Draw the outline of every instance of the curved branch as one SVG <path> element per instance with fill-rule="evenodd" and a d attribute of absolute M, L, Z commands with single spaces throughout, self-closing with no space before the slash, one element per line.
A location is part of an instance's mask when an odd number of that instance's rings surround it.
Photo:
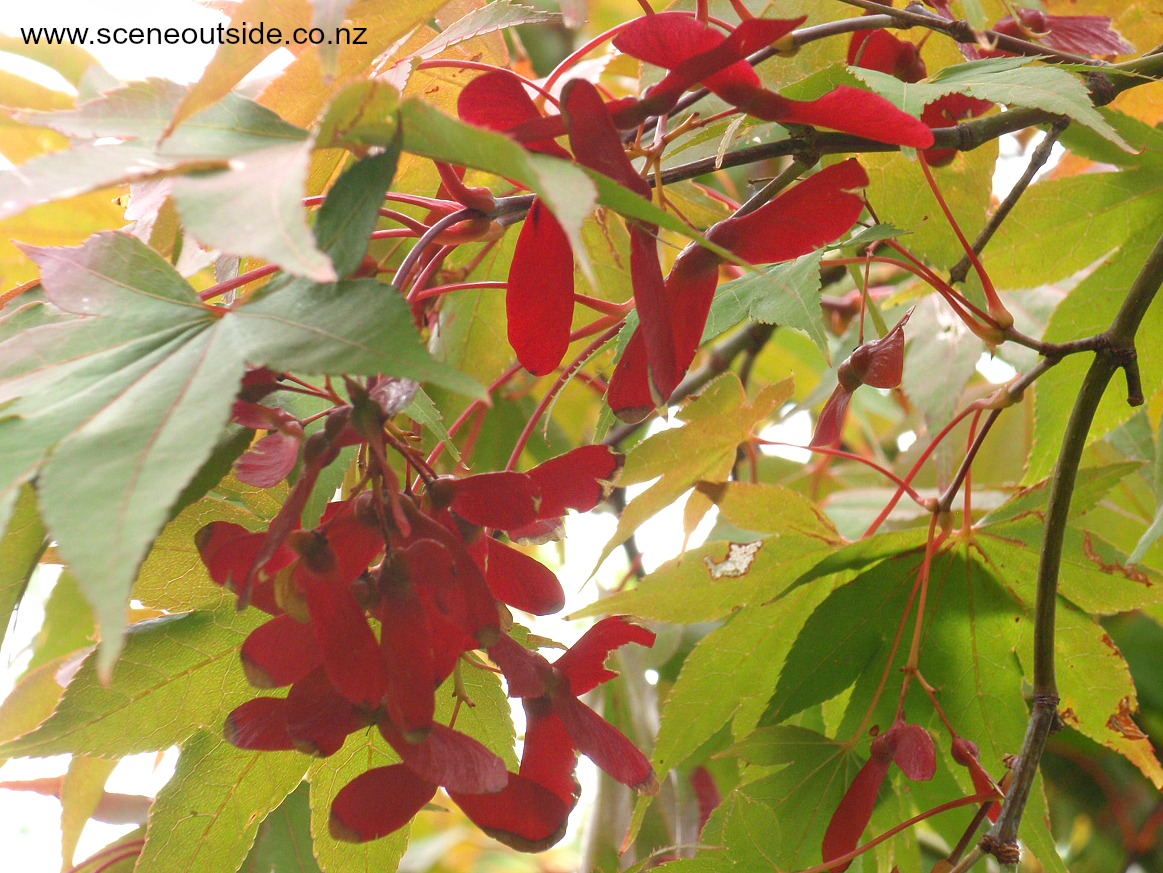
<path fill-rule="evenodd" d="M 1060 723 L 1057 712 L 1058 696 L 1054 658 L 1057 588 L 1062 552 L 1074 486 L 1092 421 L 1107 386 L 1118 369 L 1127 369 L 1129 384 L 1134 363 L 1134 340 L 1138 329 L 1163 280 L 1163 237 L 1159 239 L 1143 266 L 1106 335 L 1109 343 L 1098 350 L 1080 389 L 1064 434 L 1062 447 L 1052 477 L 1045 521 L 1045 535 L 1039 567 L 1035 608 L 1033 708 L 1014 778 L 997 822 L 981 843 L 981 848 L 1008 859 L 1016 849 L 1018 830 L 1048 737 Z"/>

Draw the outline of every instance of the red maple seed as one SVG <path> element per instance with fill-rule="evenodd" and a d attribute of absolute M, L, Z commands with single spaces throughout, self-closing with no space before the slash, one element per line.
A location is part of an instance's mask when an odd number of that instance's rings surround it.
<path fill-rule="evenodd" d="M 541 200 L 535 200 L 518 236 L 508 277 L 506 304 L 508 340 L 522 366 L 535 375 L 546 375 L 558 367 L 567 352 L 574 308 L 574 262 L 572 248 L 564 230 Z"/>
<path fill-rule="evenodd" d="M 491 837 L 519 851 L 528 852 L 543 851 L 561 840 L 565 833 L 572 807 L 546 788 L 520 775 L 510 773 L 505 788 L 493 794 L 467 794 L 449 790 L 449 795 L 473 822 Z"/>
<path fill-rule="evenodd" d="M 312 628 L 289 615 L 280 615 L 256 628 L 243 643 L 240 654 L 247 679 L 254 687 L 264 689 L 288 686 L 303 678 L 322 664 L 322 655 Z"/>
<path fill-rule="evenodd" d="M 655 793 L 659 784 L 648 759 L 619 731 L 577 698 L 617 675 L 603 664 L 614 649 L 631 642 L 652 647 L 655 637 L 653 632 L 616 615 L 600 621 L 551 666 L 540 654 L 525 650 L 511 641 L 500 641 L 488 651 L 507 678 L 510 697 L 524 698 L 527 714 L 532 713 L 535 732 L 539 727 L 561 735 L 554 719 L 559 719 L 570 741 L 570 748 L 584 753 L 611 776 L 643 793 Z M 540 741 L 536 746 L 544 748 L 549 744 Z"/>
<path fill-rule="evenodd" d="M 904 327 L 912 313 L 911 308 L 883 338 L 861 344 L 839 367 L 837 372 L 839 383 L 822 410 L 810 445 L 814 447 L 832 446 L 840 440 L 847 408 L 854 391 L 864 384 L 883 389 L 898 387 L 903 375 L 904 343 Z"/>
<path fill-rule="evenodd" d="M 1003 794 L 981 764 L 979 758 L 979 750 L 976 744 L 971 741 L 956 736 L 952 744 L 951 753 L 955 762 L 967 768 L 976 793 L 996 792 L 1000 798 Z M 991 821 L 996 822 L 1001 813 L 1001 804 L 996 802 L 990 805 L 987 815 Z"/>
<path fill-rule="evenodd" d="M 1018 19 L 1008 16 L 1001 19 L 992 29 L 998 33 L 1040 43 L 1059 51 L 1093 57 L 1111 57 L 1133 52 L 1134 48 L 1113 26 L 1112 18 L 1097 15 L 1065 16 L 1049 14 L 1036 9 L 1017 9 Z M 975 57 L 1008 56 L 1012 54 L 999 48 L 968 50 L 966 56 Z"/>
<path fill-rule="evenodd" d="M 863 199 L 852 191 L 868 185 L 867 173 L 854 158 L 823 169 L 750 214 L 730 217 L 710 228 L 707 238 L 754 264 L 781 262 L 804 255 L 842 236 L 854 225 L 864 207 Z M 678 379 L 685 373 L 697 353 L 718 280 L 719 258 L 700 244 L 692 242 L 677 258 L 665 283 L 670 302 Z M 631 338 L 611 378 L 606 400 L 615 414 L 625 421 L 639 421 L 655 407 L 656 399 L 650 388 L 646 352 L 641 327 Z"/>
<path fill-rule="evenodd" d="M 803 20 L 749 19 L 736 29 L 745 33 L 739 38 L 725 37 L 709 25 L 678 13 L 659 13 L 638 19 L 616 36 L 613 44 L 625 53 L 673 71 L 640 101 L 650 115 L 669 111 L 681 93 L 699 82 L 723 99 L 752 116 L 769 121 L 817 125 L 887 143 L 923 148 L 933 145 L 933 135 L 927 126 L 876 94 L 844 85 L 813 101 L 795 101 L 763 88 L 757 73 L 743 58 L 760 45 L 769 44 L 799 25 Z M 633 126 L 643 119 L 632 121 L 615 112 L 620 127 Z"/>
<path fill-rule="evenodd" d="M 489 587 L 495 597 L 507 605 L 534 615 L 551 615 L 561 610 L 565 603 L 565 594 L 555 574 L 537 560 L 494 538 L 482 538 L 479 549 Z"/>
<path fill-rule="evenodd" d="M 341 789 L 332 801 L 328 830 L 335 839 L 348 842 L 364 842 L 386 836 L 404 826 L 434 797 L 437 786 L 425 780 L 403 763 L 370 769 L 356 777 Z"/>
<path fill-rule="evenodd" d="M 934 777 L 936 769 L 936 749 L 932 737 L 926 729 L 920 725 L 898 722 L 878 738 L 886 743 L 891 753 L 893 761 L 909 779 L 916 781 L 928 781 Z"/>
<path fill-rule="evenodd" d="M 325 757 L 335 753 L 342 747 L 348 735 L 365 727 L 368 722 L 351 703 L 330 681 L 325 670 L 319 669 L 292 685 L 287 697 L 286 718 L 288 731 L 298 751 L 315 756 Z"/>
<path fill-rule="evenodd" d="M 871 818 L 880 789 L 887 775 L 891 760 L 890 756 L 873 754 L 860 770 L 846 792 L 830 821 L 822 845 L 822 859 L 826 863 L 852 852 L 856 847 Z M 841 873 L 849 867 L 850 861 L 832 868 L 833 873 Z"/>
<path fill-rule="evenodd" d="M 704 765 L 698 765 L 690 772 L 689 781 L 697 802 L 699 813 L 699 832 L 701 833 L 714 810 L 722 803 L 722 796 L 714 777 Z"/>
<path fill-rule="evenodd" d="M 224 738 L 231 744 L 241 749 L 255 751 L 286 751 L 295 749 L 294 742 L 287 729 L 286 712 L 286 700 L 281 698 L 257 697 L 238 706 L 227 716 L 224 727 Z"/>

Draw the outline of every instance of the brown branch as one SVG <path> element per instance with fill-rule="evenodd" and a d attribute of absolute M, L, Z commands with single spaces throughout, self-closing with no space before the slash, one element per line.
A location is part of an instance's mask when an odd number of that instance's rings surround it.
<path fill-rule="evenodd" d="M 999 820 L 979 845 L 1008 864 L 1017 848 L 1018 831 L 1048 737 L 1061 723 L 1056 709 L 1059 700 L 1055 666 L 1055 625 L 1058 577 L 1074 485 L 1093 418 L 1107 386 L 1118 369 L 1128 370 L 1129 393 L 1133 394 L 1134 343 L 1136 333 L 1163 280 L 1163 236 L 1149 255 L 1105 336 L 1109 344 L 1098 350 L 1083 382 L 1064 433 L 1062 447 L 1052 476 L 1045 520 L 1045 534 L 1038 573 L 1034 620 L 1034 656 L 1033 707 L 1012 785 L 1008 791 Z"/>
<path fill-rule="evenodd" d="M 1010 53 L 1026 56 L 1034 56 L 1053 63 L 1096 66 L 1108 66 L 1108 62 L 1095 60 L 1089 57 L 1056 50 L 1051 47 L 1018 38 L 992 30 L 975 31 L 967 20 L 944 18 L 916 3 L 912 3 L 904 9 L 893 9 L 871 0 L 839 0 L 848 5 L 892 16 L 903 26 L 920 26 L 942 34 L 962 44 L 976 44 L 979 35 L 984 37 L 990 44 Z"/>
<path fill-rule="evenodd" d="M 1030 185 L 1038 172 L 1050 157 L 1054 145 L 1070 123 L 1069 119 L 1061 118 L 1053 123 L 1050 130 L 1032 153 L 1024 173 L 992 215 L 972 245 L 973 252 L 979 255 Z M 964 281 L 971 266 L 970 258 L 967 254 L 951 269 L 948 280 L 950 285 L 955 285 Z"/>
<path fill-rule="evenodd" d="M 715 378 L 728 370 L 737 357 L 745 353 L 754 353 L 763 347 L 773 334 L 777 326 L 753 323 L 710 348 L 709 357 L 703 365 L 689 373 L 677 387 L 671 397 L 671 403 L 677 402 L 695 393 Z M 607 445 L 617 446 L 651 421 L 649 417 L 639 422 L 621 424 L 611 429 L 603 442 Z"/>

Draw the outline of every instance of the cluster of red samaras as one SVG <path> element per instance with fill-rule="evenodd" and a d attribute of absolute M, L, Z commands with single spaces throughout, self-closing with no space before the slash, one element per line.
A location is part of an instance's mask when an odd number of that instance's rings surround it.
<path fill-rule="evenodd" d="M 743 112 L 765 120 L 824 126 L 876 140 L 919 148 L 933 145 L 930 127 L 871 92 L 843 86 L 813 101 L 794 101 L 765 88 L 746 56 L 788 34 L 804 20 L 746 19 L 728 35 L 683 13 L 659 13 L 638 19 L 618 32 L 613 44 L 624 53 L 670 71 L 641 97 L 605 102 L 594 85 L 573 79 L 563 87 L 559 114 L 543 115 L 516 77 L 504 71 L 486 73 L 467 85 L 457 103 L 462 120 L 507 134 L 532 151 L 569 159 L 571 155 L 553 138 L 567 134 L 574 161 L 612 179 L 648 201 L 651 189 L 627 157 L 622 132 L 673 109 L 686 90 L 701 85 Z M 720 258 L 696 242 L 684 249 L 665 278 L 659 262 L 655 226 L 630 219 L 630 269 L 639 324 L 613 374 L 607 395 L 610 407 L 620 418 L 636 421 L 670 398 L 695 356 L 718 281 Z M 507 286 L 508 337 L 522 365 L 537 375 L 549 373 L 560 365 L 568 347 L 574 307 L 574 257 L 566 234 L 544 204 L 536 202 L 518 238 Z M 854 159 L 824 170 L 750 214 L 731 217 L 709 229 L 707 238 L 741 259 L 754 264 L 774 263 L 798 257 L 837 239 L 850 230 L 864 207 L 857 190 L 868 184 L 866 173 Z"/>
<path fill-rule="evenodd" d="M 316 529 L 306 531 L 278 516 L 266 531 L 252 532 L 234 523 L 214 522 L 199 531 L 197 546 L 211 577 L 272 617 L 247 637 L 240 652 L 248 680 L 259 689 L 288 688 L 285 696 L 258 696 L 231 712 L 225 734 L 236 747 L 252 750 L 298 750 L 323 757 L 338 752 L 350 733 L 375 727 L 400 758 L 400 763 L 368 770 L 347 784 L 332 802 L 331 831 L 339 839 L 365 842 L 404 826 L 442 788 L 483 831 L 516 848 L 533 852 L 561 838 L 580 789 L 573 775 L 579 751 L 617 779 L 642 791 L 656 790 L 657 782 L 647 758 L 622 734 L 577 698 L 616 675 L 603 665 L 611 651 L 630 642 L 651 646 L 655 634 L 618 616 L 599 622 L 553 664 L 512 638 L 503 604 L 539 615 L 559 611 L 565 599 L 557 576 L 537 561 L 484 530 L 506 531 L 512 538 L 552 538 L 568 510 L 589 511 L 606 497 L 623 459 L 604 446 L 587 446 L 557 457 L 526 473 L 502 472 L 432 480 L 423 495 L 365 493 L 329 505 Z M 471 737 L 435 720 L 436 689 L 452 675 L 463 654 L 483 649 L 504 675 L 510 697 L 522 699 L 528 723 L 520 769 L 510 773 L 500 757 Z M 362 442 L 356 416 L 335 415 L 328 428 L 304 441 L 302 483 L 312 486 L 318 464 L 333 459 L 337 446 Z M 297 483 L 287 502 L 296 518 L 301 510 Z M 284 455 L 281 444 L 300 435 L 283 433 L 269 457 Z M 235 413 L 256 420 L 263 414 L 251 404 Z"/>
<path fill-rule="evenodd" d="M 950 162 L 956 151 L 933 148 L 932 128 L 946 127 L 988 111 L 994 104 L 954 92 L 927 105 L 919 121 L 872 92 L 842 86 L 813 101 L 794 101 L 764 87 L 747 56 L 785 37 L 805 19 L 746 19 L 727 34 L 682 12 L 645 15 L 620 30 L 612 42 L 619 51 L 669 72 L 641 97 L 604 101 L 595 86 L 584 80 L 569 81 L 562 90 L 559 113 L 543 115 L 518 78 L 502 69 L 476 78 L 461 93 L 457 106 L 462 120 L 509 135 L 529 150 L 568 159 L 611 178 L 646 200 L 651 189 L 627 157 L 622 134 L 652 117 L 667 115 L 689 89 L 700 85 L 744 113 L 765 120 L 825 127 L 882 142 L 923 149 L 930 166 Z M 637 421 L 669 399 L 695 357 L 718 280 L 720 258 L 696 242 L 686 247 L 664 278 L 656 245 L 657 227 L 630 219 L 630 269 L 639 323 L 612 375 L 607 396 L 611 409 L 623 420 Z M 533 374 L 545 375 L 560 367 L 569 344 L 574 308 L 574 257 L 564 230 L 543 203 L 535 201 L 517 242 L 507 288 L 508 338 L 521 364 Z M 754 212 L 729 218 L 709 229 L 706 238 L 751 264 L 775 263 L 801 256 L 843 236 L 858 219 L 863 203 L 854 191 L 868 184 L 866 175 L 854 160 L 825 170 Z M 848 62 L 916 83 L 927 74 L 917 46 L 882 30 L 859 31 L 851 38 Z M 1046 43 L 1063 42 L 1097 52 L 1127 47 L 1109 27 L 1109 18 L 1044 16 L 998 23 L 1002 32 L 1042 26 Z M 555 139 L 567 135 L 572 155 Z"/>

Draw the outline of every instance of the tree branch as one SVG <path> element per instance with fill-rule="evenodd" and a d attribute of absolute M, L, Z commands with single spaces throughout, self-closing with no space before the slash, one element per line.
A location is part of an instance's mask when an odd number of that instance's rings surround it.
<path fill-rule="evenodd" d="M 757 323 L 752 324 L 732 334 L 726 339 L 710 348 L 709 357 L 703 365 L 689 373 L 672 394 L 671 403 L 677 402 L 696 392 L 716 377 L 727 371 L 738 356 L 746 352 L 757 352 L 773 336 L 776 326 Z M 621 424 L 611 429 L 603 442 L 607 445 L 616 446 L 648 423 L 652 419 L 648 417 L 640 422 Z"/>
<path fill-rule="evenodd" d="M 1050 130 L 1032 153 L 1024 173 L 990 217 L 986 225 L 975 240 L 972 246 L 974 253 L 979 255 L 997 230 L 1002 224 L 1050 156 L 1054 145 L 1070 123 L 1069 119 L 1061 118 L 1054 122 Z M 967 254 L 949 271 L 949 285 L 955 285 L 964 281 L 971 266 L 971 262 Z"/>
<path fill-rule="evenodd" d="M 1075 64 L 1095 66 L 1107 66 L 1108 62 L 1095 60 L 1089 57 L 1056 50 L 1050 47 L 991 30 L 975 31 L 967 20 L 944 18 L 914 2 L 904 9 L 893 9 L 871 0 L 840 0 L 848 5 L 892 16 L 897 19 L 901 26 L 919 26 L 941 33 L 962 44 L 976 43 L 979 35 L 985 37 L 991 45 L 1011 53 L 1026 56 L 1035 56 L 1053 63 Z"/>
<path fill-rule="evenodd" d="M 1109 344 L 1099 349 L 1086 375 L 1065 430 L 1062 446 L 1052 477 L 1045 522 L 1045 534 L 1038 573 L 1035 609 L 1033 708 L 1014 777 L 997 823 L 980 843 L 982 848 L 1009 864 L 1017 847 L 1018 830 L 1048 737 L 1060 723 L 1056 709 L 1059 700 L 1055 668 L 1055 626 L 1058 577 L 1074 485 L 1093 418 L 1104 393 L 1116 370 L 1133 367 L 1135 335 L 1163 280 L 1163 237 L 1160 238 L 1138 275 L 1106 335 Z"/>

